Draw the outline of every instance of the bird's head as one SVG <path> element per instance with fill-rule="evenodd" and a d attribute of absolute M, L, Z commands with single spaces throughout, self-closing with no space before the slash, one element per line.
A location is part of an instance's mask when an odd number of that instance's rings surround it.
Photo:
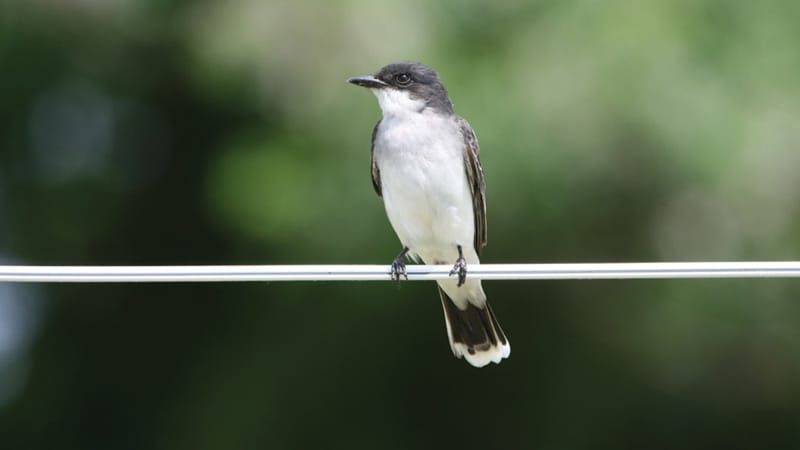
<path fill-rule="evenodd" d="M 416 62 L 401 62 L 387 65 L 373 75 L 354 77 L 347 80 L 353 84 L 368 88 L 376 95 L 384 115 L 393 115 L 398 116 L 421 112 L 429 107 L 439 113 L 452 114 L 453 108 L 446 91 L 439 78 L 438 74 L 431 68 Z"/>

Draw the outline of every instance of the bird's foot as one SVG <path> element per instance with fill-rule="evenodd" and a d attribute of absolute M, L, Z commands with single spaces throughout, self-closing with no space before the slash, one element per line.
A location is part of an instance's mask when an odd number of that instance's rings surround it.
<path fill-rule="evenodd" d="M 458 281 L 457 285 L 458 287 L 462 286 L 465 282 L 467 273 L 467 265 L 466 261 L 463 256 L 462 248 L 459 244 L 458 247 L 459 256 L 457 260 L 449 274 L 450 276 L 457 275 L 458 277 Z"/>
<path fill-rule="evenodd" d="M 395 281 L 399 281 L 401 277 L 408 279 L 407 275 L 406 266 L 403 260 L 410 249 L 408 247 L 404 247 L 400 254 L 395 258 L 391 265 L 390 272 L 391 279 Z"/>

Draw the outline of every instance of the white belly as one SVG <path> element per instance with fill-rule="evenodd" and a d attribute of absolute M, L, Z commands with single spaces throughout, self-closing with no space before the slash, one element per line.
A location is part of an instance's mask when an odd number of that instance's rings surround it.
<path fill-rule="evenodd" d="M 462 245 L 468 262 L 478 262 L 473 248 L 474 232 L 474 219 L 471 195 L 465 172 L 463 149 L 463 138 L 459 129 L 452 120 L 425 113 L 400 118 L 385 118 L 375 143 L 375 158 L 380 171 L 383 199 L 388 217 L 401 242 L 428 264 L 454 263 L 458 255 L 456 245 Z"/>

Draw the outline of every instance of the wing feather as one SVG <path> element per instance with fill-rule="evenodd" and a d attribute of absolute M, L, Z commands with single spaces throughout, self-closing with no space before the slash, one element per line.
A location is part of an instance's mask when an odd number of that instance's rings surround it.
<path fill-rule="evenodd" d="M 371 145 L 371 173 L 372 183 L 375 191 L 379 197 L 382 197 L 382 192 L 379 169 L 375 160 L 374 155 L 374 150 L 376 134 L 381 121 L 379 120 L 374 127 L 372 132 Z"/>
<path fill-rule="evenodd" d="M 464 140 L 464 159 L 468 183 L 471 190 L 472 196 L 475 228 L 474 248 L 479 255 L 482 249 L 487 243 L 486 197 L 486 192 L 484 175 L 481 163 L 479 157 L 480 150 L 477 138 L 473 130 L 467 121 L 461 117 L 457 117 L 457 122 L 461 129 Z"/>

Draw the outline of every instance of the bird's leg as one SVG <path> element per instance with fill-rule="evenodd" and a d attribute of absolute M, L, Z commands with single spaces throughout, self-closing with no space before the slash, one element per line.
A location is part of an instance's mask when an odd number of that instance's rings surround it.
<path fill-rule="evenodd" d="M 391 278 L 395 281 L 399 281 L 401 276 L 407 280 L 408 279 L 406 270 L 406 266 L 404 262 L 404 258 L 409 251 L 409 247 L 404 246 L 402 251 L 400 253 L 394 260 L 391 265 L 390 274 Z"/>
<path fill-rule="evenodd" d="M 462 286 L 465 282 L 467 273 L 467 266 L 466 261 L 463 256 L 463 251 L 461 245 L 457 245 L 458 252 L 459 256 L 457 260 L 449 274 L 451 276 L 458 274 L 458 281 L 457 285 L 458 287 Z"/>

